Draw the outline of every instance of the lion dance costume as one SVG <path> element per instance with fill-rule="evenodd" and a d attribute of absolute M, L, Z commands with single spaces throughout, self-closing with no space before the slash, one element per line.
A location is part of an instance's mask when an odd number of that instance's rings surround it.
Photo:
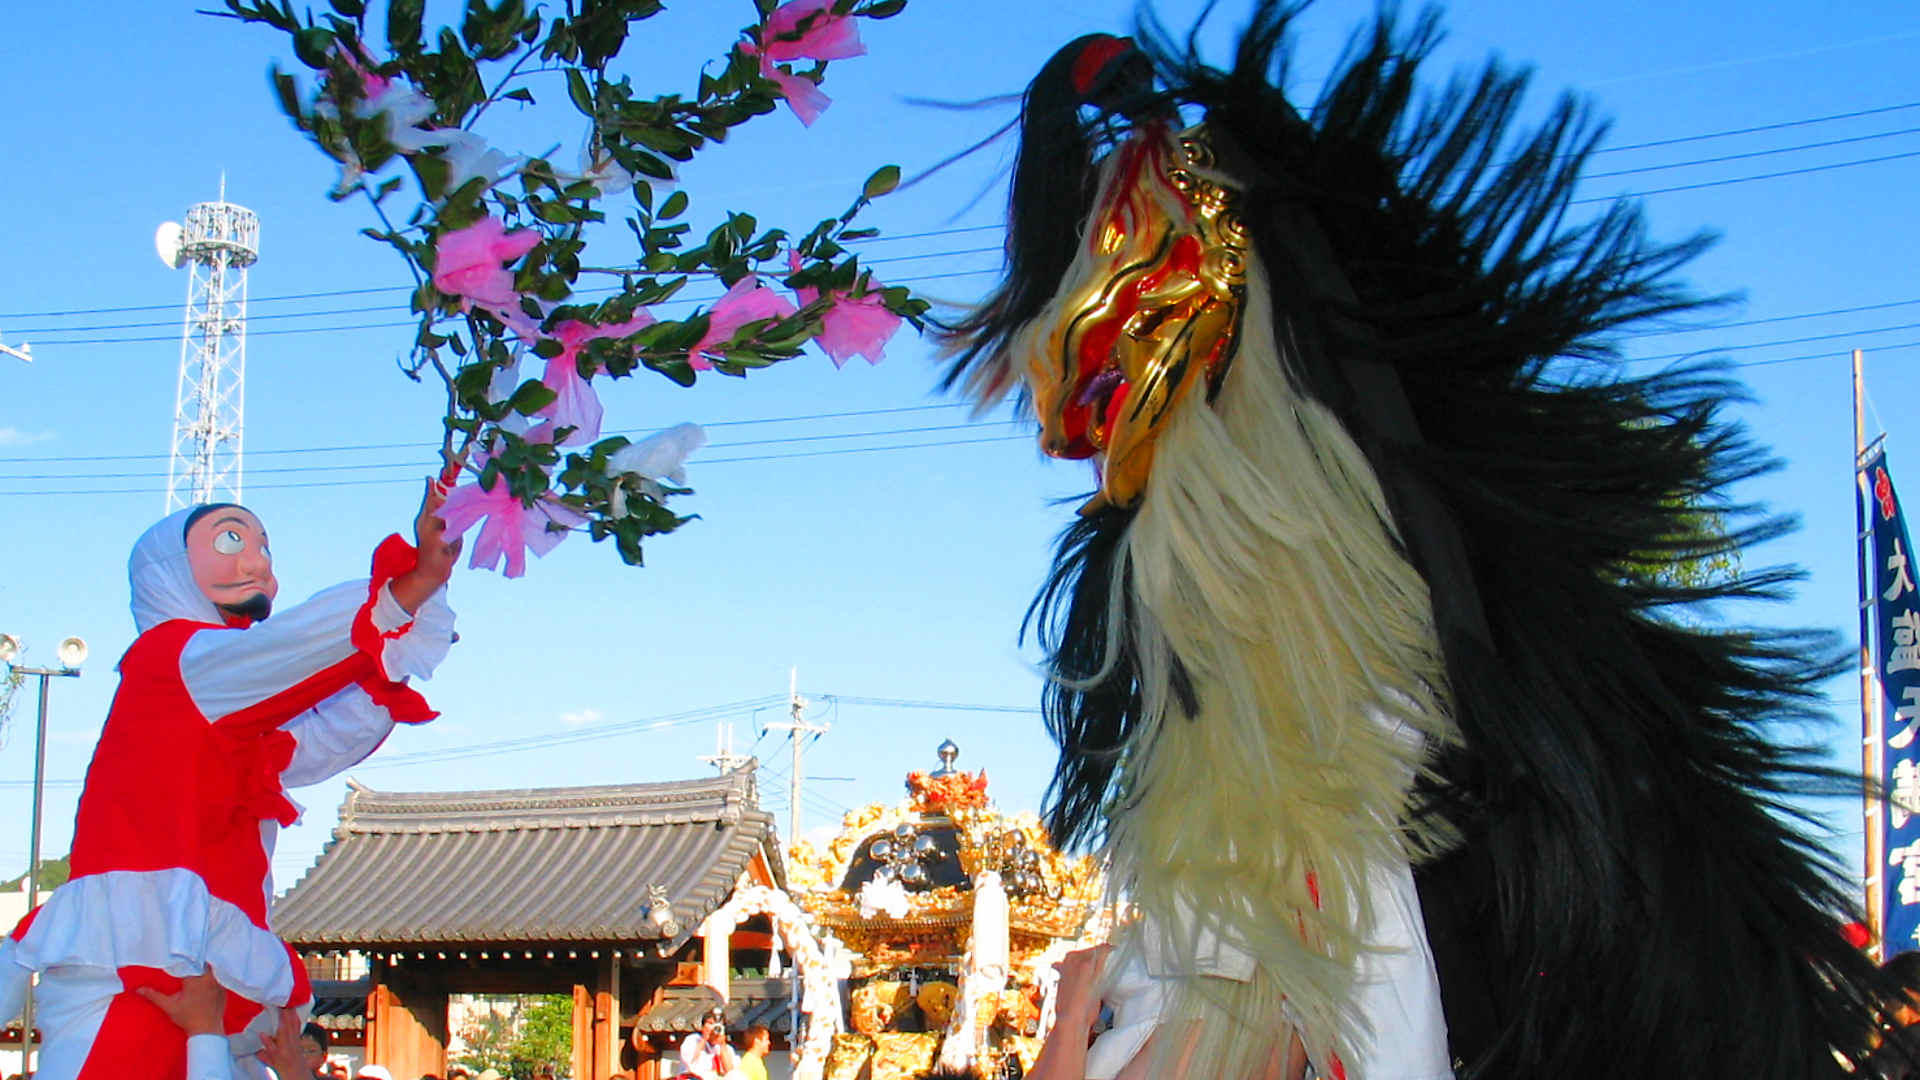
<path fill-rule="evenodd" d="M 1436 1077 L 1838 1077 L 1863 1056 L 1896 991 L 1843 935 L 1848 890 L 1789 802 L 1802 793 L 1860 795 L 1861 783 L 1772 736 L 1776 723 L 1805 719 L 1838 651 L 1819 634 L 1711 629 L 1684 615 L 1690 605 L 1775 592 L 1779 571 L 1693 584 L 1656 568 L 1711 557 L 1780 531 L 1778 520 L 1703 531 L 1701 513 L 1738 515 L 1722 492 L 1768 465 L 1718 413 L 1737 388 L 1709 367 L 1635 376 L 1613 363 L 1610 334 L 1700 306 L 1672 277 L 1706 241 L 1652 244 L 1629 203 L 1570 220 L 1568 202 L 1600 131 L 1577 102 L 1562 100 L 1533 132 L 1515 132 L 1524 77 L 1494 67 L 1441 93 L 1420 93 L 1416 75 L 1439 35 L 1431 14 L 1403 28 L 1384 15 L 1359 34 L 1311 109 L 1295 109 L 1281 91 L 1292 5 L 1261 4 L 1228 71 L 1211 68 L 1150 25 L 1134 40 L 1092 35 L 1058 53 L 1027 91 L 1013 182 L 1006 281 L 950 333 L 954 383 L 987 406 L 1018 389 L 1051 455 L 1095 460 L 1100 486 L 1068 529 L 1032 615 L 1052 668 L 1044 712 L 1061 752 L 1047 804 L 1056 841 L 1103 843 L 1119 890 L 1144 913 L 1114 957 L 1117 1055 L 1095 1044 L 1089 1075 L 1110 1076 L 1155 1030 L 1153 1076 L 1256 1077 L 1303 1049 L 1319 1075 L 1371 1080 Z"/>

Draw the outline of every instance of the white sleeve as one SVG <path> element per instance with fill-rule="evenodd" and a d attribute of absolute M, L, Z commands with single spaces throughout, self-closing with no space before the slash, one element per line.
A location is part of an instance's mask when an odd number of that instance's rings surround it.
<path fill-rule="evenodd" d="M 181 672 L 186 688 L 202 715 L 213 721 L 269 699 L 354 654 L 349 634 L 353 619 L 366 600 L 368 584 L 362 581 L 344 583 L 325 590 L 303 603 L 273 613 L 269 619 L 246 628 L 205 629 L 191 636 L 181 655 Z"/>
<path fill-rule="evenodd" d="M 221 1035 L 204 1034 L 191 1036 L 187 1040 L 187 1080 L 232 1080 L 232 1059 L 227 1038 Z"/>
<path fill-rule="evenodd" d="M 213 721 L 265 701 L 354 654 L 351 633 L 354 619 L 368 598 L 367 580 L 337 585 L 248 628 L 206 629 L 192 635 L 181 654 L 181 674 L 190 695 L 202 715 Z M 446 604 L 444 587 L 427 600 L 416 615 L 410 615 L 394 599 L 389 588 L 381 588 L 370 612 L 374 627 L 384 634 L 413 623 L 406 633 L 384 641 L 380 663 L 387 678 L 428 677 L 445 655 L 452 641 L 453 614 Z"/>
<path fill-rule="evenodd" d="M 360 686 L 349 686 L 281 726 L 295 737 L 296 745 L 292 759 L 281 775 L 282 787 L 293 788 L 321 782 L 347 769 L 369 756 L 384 740 L 395 725 L 386 709 L 378 705 Z"/>
<path fill-rule="evenodd" d="M 15 940 L 11 935 L 0 936 L 0 1028 L 5 1026 L 20 1015 L 24 1007 L 25 997 L 32 973 L 30 969 L 15 961 L 14 955 L 17 951 Z"/>
<path fill-rule="evenodd" d="M 690 1035 L 681 1043 L 679 1054 L 682 1072 L 689 1073 L 703 1080 L 720 1080 L 713 1067 L 712 1054 L 703 1037 L 698 1032 Z"/>

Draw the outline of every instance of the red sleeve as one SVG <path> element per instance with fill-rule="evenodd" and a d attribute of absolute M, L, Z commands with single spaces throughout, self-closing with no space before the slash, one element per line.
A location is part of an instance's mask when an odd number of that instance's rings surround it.
<path fill-rule="evenodd" d="M 368 597 L 356 615 L 350 631 L 350 640 L 359 653 L 372 660 L 371 672 L 356 681 L 379 706 L 386 710 L 394 721 L 402 723 L 422 723 L 433 719 L 439 714 L 431 709 L 424 697 L 401 681 L 387 679 L 381 657 L 386 641 L 400 637 L 413 626 L 411 619 L 392 630 L 382 631 L 373 622 L 373 612 L 383 589 L 394 579 L 414 569 L 417 561 L 417 550 L 397 534 L 391 534 L 381 542 L 374 553 Z"/>

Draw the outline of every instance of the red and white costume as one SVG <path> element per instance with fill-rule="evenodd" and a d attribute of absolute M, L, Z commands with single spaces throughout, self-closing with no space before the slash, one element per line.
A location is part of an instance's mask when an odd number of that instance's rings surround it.
<path fill-rule="evenodd" d="M 88 772 L 76 819 L 70 878 L 0 942 L 0 1018 L 19 1014 L 30 971 L 40 971 L 37 1017 L 44 1039 L 40 1079 L 182 1080 L 187 1073 L 186 1036 L 133 988 L 148 985 L 168 993 L 208 966 L 230 993 L 226 1013 L 235 1075 L 264 1076 L 253 1055 L 282 1007 L 304 1009 L 312 1000 L 302 964 L 268 927 L 272 854 L 279 828 L 296 822 L 301 811 L 284 789 L 318 782 L 367 757 L 398 722 L 421 722 L 435 715 L 404 680 L 428 677 L 452 644 L 453 615 L 440 590 L 409 617 L 386 584 L 414 567 L 414 549 L 394 535 L 374 553 L 372 580 L 337 585 L 256 625 L 231 625 L 194 582 L 182 533 L 190 511 L 179 511 L 146 531 L 128 562 L 137 637 L 120 662 L 121 682 Z"/>

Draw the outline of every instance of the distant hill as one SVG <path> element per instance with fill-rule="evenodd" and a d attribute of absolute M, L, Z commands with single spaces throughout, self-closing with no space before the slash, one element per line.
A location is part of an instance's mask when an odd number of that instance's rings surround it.
<path fill-rule="evenodd" d="M 40 864 L 39 879 L 39 887 L 44 892 L 57 887 L 67 881 L 70 874 L 69 860 L 66 856 L 55 859 L 43 859 Z M 16 878 L 0 882 L 0 890 L 11 891 L 24 891 L 27 874 L 24 872 Z"/>

